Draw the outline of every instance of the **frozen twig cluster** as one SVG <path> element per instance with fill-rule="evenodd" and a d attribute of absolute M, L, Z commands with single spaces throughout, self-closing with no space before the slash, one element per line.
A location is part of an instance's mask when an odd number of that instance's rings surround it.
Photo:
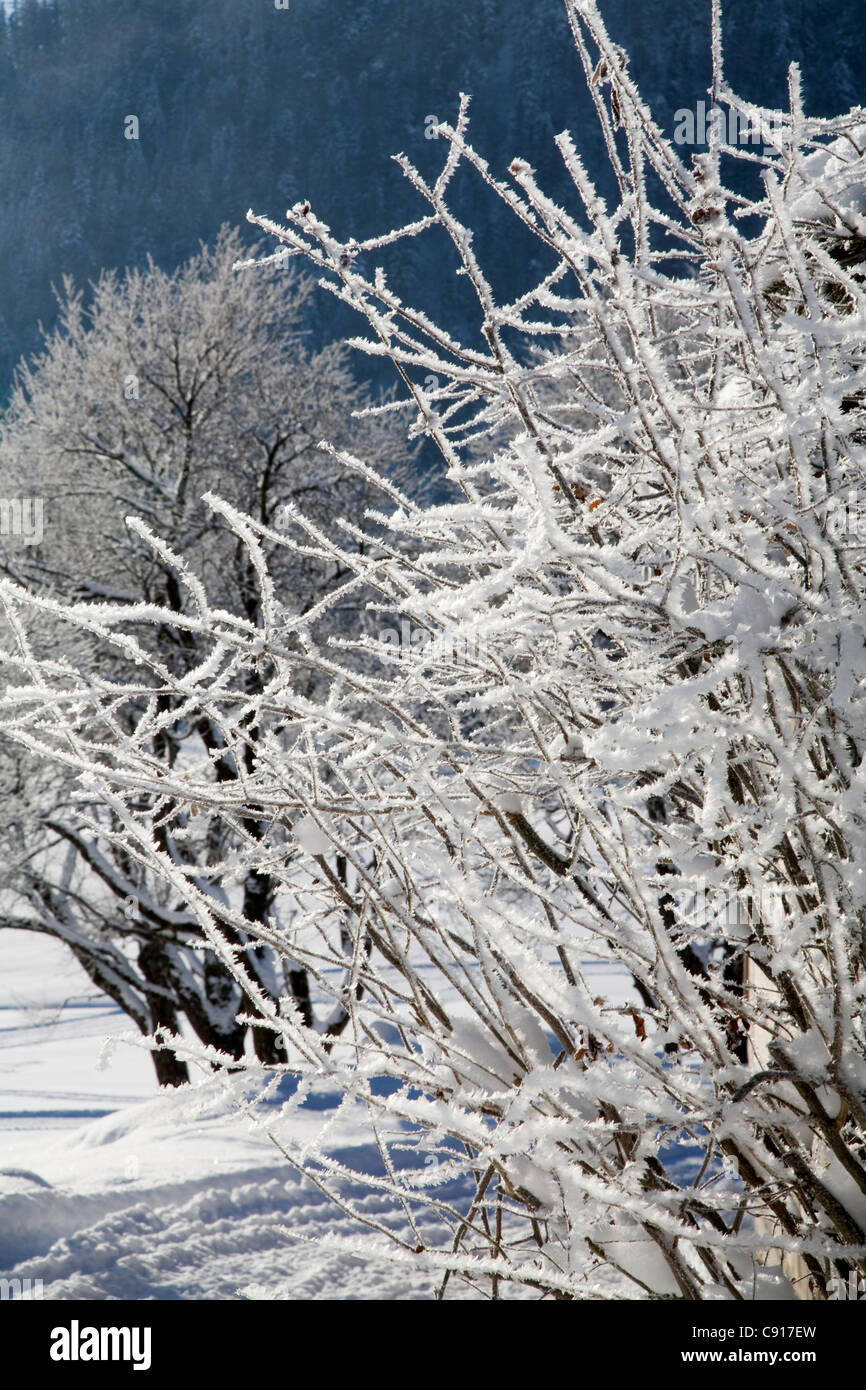
<path fill-rule="evenodd" d="M 866 815 L 864 811 L 864 540 L 845 508 L 864 492 L 863 345 L 866 238 L 866 114 L 808 120 L 792 70 L 788 113 L 767 113 L 769 153 L 714 144 L 688 165 L 652 119 L 591 3 L 567 2 L 574 36 L 608 145 L 613 194 L 594 188 L 569 134 L 557 138 L 575 192 L 568 209 L 551 200 L 519 158 L 500 180 L 469 144 L 464 99 L 436 182 L 400 160 L 427 209 L 417 222 L 372 241 L 341 243 L 305 203 L 281 225 L 254 219 L 280 243 L 274 261 L 301 255 L 370 328 L 361 345 L 396 364 L 417 431 L 439 446 L 454 493 L 439 505 L 420 506 L 383 480 L 382 536 L 360 547 L 355 522 L 328 534 L 297 509 L 290 535 L 212 496 L 209 503 L 244 548 L 259 594 L 254 618 L 225 610 L 180 555 L 173 558 L 186 607 L 65 604 L 4 585 L 27 683 L 6 697 L 6 732 L 97 787 L 125 853 L 170 884 L 304 1078 L 327 1077 L 379 1118 L 442 1146 L 443 1167 L 399 1167 L 386 1152 L 384 1186 L 404 1202 L 410 1227 L 426 1204 L 453 1233 L 432 1256 L 449 1275 L 522 1285 L 555 1297 L 755 1298 L 802 1262 L 798 1292 L 826 1297 L 829 1279 L 866 1268 Z M 461 344 L 363 267 L 391 244 L 436 228 L 447 233 L 479 307 L 479 342 Z M 454 174 L 468 164 L 536 242 L 546 270 L 519 300 L 500 305 L 448 196 Z M 194 805 L 231 827 L 239 874 L 266 873 L 278 886 L 269 923 L 246 921 L 236 898 L 209 890 L 225 865 L 188 865 L 172 839 Z M 26 654 L 26 619 L 39 605 L 135 661 L 135 677 L 111 680 Z M 251 939 L 307 969 L 319 1007 L 314 1025 L 264 995 L 233 942 Z M 341 566 L 351 577 L 310 616 L 294 612 L 265 557 L 277 545 Z M 373 640 L 325 641 L 327 607 L 355 593 L 391 623 L 406 620 L 426 637 L 408 656 Z M 178 772 L 153 752 L 167 727 L 205 712 L 220 741 Z M 158 624 L 195 637 L 200 664 L 175 675 L 140 635 Z M 475 1186 L 469 1205 L 445 1202 L 436 1183 L 464 1173 Z M 339 1199 L 341 1168 L 318 1154 L 314 1177 Z M 598 991 L 591 961 L 626 981 L 618 996 Z M 725 89 L 717 53 L 717 98 L 760 118 Z M 406 1257 L 429 1248 L 416 1223 Z M 216 761 L 232 760 L 237 776 L 219 778 Z"/>

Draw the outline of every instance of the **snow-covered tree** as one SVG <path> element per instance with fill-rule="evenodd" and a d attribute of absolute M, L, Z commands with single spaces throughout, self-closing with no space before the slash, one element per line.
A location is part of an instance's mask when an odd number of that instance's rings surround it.
<path fill-rule="evenodd" d="M 4 726 L 11 738 L 75 774 L 112 820 L 114 841 L 180 900 L 276 1037 L 304 1087 L 321 1077 L 368 1106 L 385 1158 L 375 1184 L 403 1200 L 407 1226 L 396 1247 L 453 1275 L 563 1298 L 642 1297 L 692 1300 L 826 1295 L 831 1279 L 866 1270 L 866 922 L 863 730 L 864 634 L 863 262 L 866 258 L 866 114 L 807 119 L 792 69 L 788 112 L 774 114 L 742 102 L 725 87 L 716 6 L 714 100 L 760 130 L 764 144 L 726 145 L 715 123 L 709 150 L 689 160 L 653 121 L 591 0 L 565 0 L 575 42 L 606 138 L 613 179 L 604 196 L 590 183 L 571 135 L 556 138 L 572 187 L 567 207 L 548 196 L 519 157 L 500 178 L 468 143 L 468 102 L 440 133 L 448 153 L 435 182 L 400 160 L 426 208 L 415 222 L 369 242 L 340 241 L 306 203 L 290 209 L 285 226 L 253 219 L 279 242 L 270 272 L 299 256 L 370 326 L 361 346 L 395 362 L 416 433 L 439 446 L 456 498 L 422 506 L 383 478 L 377 541 L 363 546 L 357 517 L 327 531 L 293 507 L 291 533 L 212 494 L 206 502 L 242 546 L 258 591 L 254 614 L 227 608 L 192 556 L 170 555 L 181 604 L 59 603 L 7 581 L 2 593 L 19 642 L 20 689 L 6 694 Z M 479 341 L 461 343 L 393 291 L 373 257 L 426 232 L 446 233 L 478 309 Z M 465 168 L 505 204 L 544 268 L 518 301 L 500 304 L 450 195 Z M 217 903 L 207 881 L 225 867 L 186 862 L 164 844 L 194 805 L 222 823 L 238 847 L 237 873 L 267 873 L 277 885 L 270 919 L 250 919 L 237 892 Z M 41 619 L 95 634 L 134 665 L 134 677 L 30 655 L 26 630 Z M 309 970 L 315 1007 L 311 1026 L 288 993 L 275 1005 L 235 949 L 244 935 Z M 282 595 L 271 571 L 282 551 L 348 572 L 309 619 Z M 206 714 L 241 776 L 221 779 L 206 752 L 174 766 L 151 751 L 175 722 Z M 357 591 L 386 631 L 406 625 L 409 643 L 345 638 L 326 618 Z M 325 1153 L 292 1148 L 290 1126 L 279 1131 L 283 1152 L 339 1200 L 345 1169 Z M 176 672 L 159 656 L 147 628 L 195 643 L 199 663 Z M 440 1163 L 405 1165 L 387 1128 L 399 1121 L 402 1146 L 434 1147 Z M 372 481 L 368 465 L 338 450 L 342 466 Z M 445 1184 L 462 1176 L 473 1184 L 464 1202 Z"/>
<path fill-rule="evenodd" d="M 191 557 L 221 605 L 255 623 L 260 602 L 248 555 L 200 499 L 210 486 L 270 525 L 289 501 L 303 497 L 308 514 L 324 525 L 337 510 L 364 508 L 364 488 L 338 461 L 315 450 L 320 439 L 371 441 L 397 456 L 385 429 L 350 417 L 367 399 L 347 367 L 345 349 L 335 345 L 313 354 L 304 347 L 303 314 L 312 286 L 291 273 L 240 276 L 232 269 L 244 246 L 237 232 L 227 230 L 173 275 L 156 268 L 102 277 L 87 302 L 67 284 L 58 326 L 34 361 L 22 364 L 0 435 L 0 468 L 10 493 L 40 499 L 43 535 L 36 546 L 11 533 L 0 540 L 3 569 L 39 593 L 186 608 L 171 556 L 177 551 Z M 112 821 L 95 801 L 82 801 L 71 777 L 41 768 L 6 749 L 8 778 L 20 791 L 3 804 L 4 925 L 50 933 L 67 943 L 94 982 L 120 1003 L 144 1034 L 179 1028 L 182 1016 L 205 1043 L 235 1057 L 242 1055 L 247 1028 L 236 1019 L 244 996 L 213 954 L 201 955 L 201 930 L 186 908 L 111 839 Z M 298 613 L 308 612 L 342 578 L 338 564 L 279 548 L 271 558 L 274 579 L 285 602 Z M 220 729 L 200 710 L 194 718 L 169 720 L 151 751 L 167 767 L 183 767 L 190 746 L 207 749 L 219 778 L 234 781 L 240 770 L 222 752 Z M 129 660 L 91 636 L 69 641 L 52 621 L 32 635 L 37 650 L 92 661 L 104 678 L 130 675 Z M 205 816 L 187 816 L 181 837 L 164 832 L 164 848 L 191 863 L 224 860 L 231 850 L 222 828 Z M 178 680 L 197 668 L 204 654 L 200 642 L 168 624 L 142 630 L 142 638 Z M 244 881 L 244 915 L 264 921 L 274 888 L 267 874 L 251 872 Z M 248 955 L 248 967 L 272 997 L 278 992 L 267 951 L 259 945 Z M 163 1083 L 187 1081 L 188 1069 L 168 1051 L 153 1056 Z M 286 974 L 303 1013 L 310 1019 L 307 974 L 293 965 Z M 254 1030 L 254 1042 L 266 1061 L 282 1055 L 273 1033 Z M 340 615 L 348 631 L 356 625 L 358 604 Z M 156 550 L 142 538 L 151 531 L 162 539 Z M 258 684 L 253 668 L 246 677 L 251 693 Z"/>

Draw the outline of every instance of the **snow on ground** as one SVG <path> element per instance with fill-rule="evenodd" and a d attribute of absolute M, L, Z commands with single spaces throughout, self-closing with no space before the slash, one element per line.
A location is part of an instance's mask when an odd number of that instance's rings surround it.
<path fill-rule="evenodd" d="M 112 1068 L 98 1069 L 103 1040 L 110 1032 L 127 1031 L 129 1024 L 113 1003 L 95 989 L 68 950 L 52 939 L 21 931 L 3 931 L 0 935 L 0 1166 L 5 1165 L 5 1149 L 11 1135 L 20 1130 L 68 1128 L 70 1123 L 103 1115 L 156 1093 L 152 1062 L 144 1051 L 125 1049 Z"/>
<path fill-rule="evenodd" d="M 185 1092 L 158 1094 L 148 1053 L 122 1043 L 110 1049 L 107 1064 L 101 1064 L 106 1036 L 128 1032 L 128 1020 L 92 988 L 67 953 L 49 940 L 18 932 L 3 932 L 0 949 L 0 1275 L 42 1281 L 45 1299 L 418 1298 L 433 1294 L 431 1276 L 413 1276 L 386 1259 L 370 1260 L 307 1245 L 310 1236 L 348 1234 L 348 1222 L 310 1183 L 298 1179 L 268 1139 L 242 1120 L 225 1117 L 224 1084 L 205 1077 Z M 369 1136 L 361 1124 L 341 1123 L 340 1144 L 370 1168 Z M 390 1222 L 394 1202 L 359 1186 L 352 1194 L 360 1210 Z M 311 1137 L 323 1116 L 310 1112 Z"/>
<path fill-rule="evenodd" d="M 265 1299 L 396 1300 L 432 1298 L 436 1277 L 382 1254 L 372 1258 L 327 1247 L 321 1240 L 358 1235 L 363 1230 L 320 1194 L 312 1182 L 298 1177 L 258 1125 L 228 1110 L 227 1092 L 250 1084 L 243 1079 L 200 1075 L 190 1088 L 159 1094 L 148 1053 L 126 1042 L 105 1048 L 106 1037 L 129 1033 L 129 1021 L 93 988 L 67 952 L 51 940 L 20 931 L 0 932 L 0 1278 L 41 1281 L 45 1299 L 138 1300 Z M 381 1173 L 383 1167 L 361 1107 L 336 1109 L 337 1097 L 324 1092 L 292 1114 L 293 1137 L 312 1141 L 329 1122 L 328 1150 L 356 1172 Z M 357 1182 L 347 1184 L 346 1195 L 357 1212 L 389 1229 L 403 1229 L 403 1218 L 391 1197 Z M 424 1238 L 435 1239 L 434 1229 L 421 1225 Z M 451 1296 L 466 1298 L 466 1290 L 455 1285 Z"/>

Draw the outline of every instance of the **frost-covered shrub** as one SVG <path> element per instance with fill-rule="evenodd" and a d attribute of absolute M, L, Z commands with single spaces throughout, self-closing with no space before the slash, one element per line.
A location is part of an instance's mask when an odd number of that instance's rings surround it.
<path fill-rule="evenodd" d="M 423 508 L 383 481 L 389 540 L 359 552 L 353 520 L 327 536 L 296 510 L 294 539 L 210 499 L 247 550 L 262 594 L 257 623 L 222 611 L 182 560 L 176 568 L 191 602 L 183 617 L 106 605 L 67 607 L 64 618 L 121 643 L 132 620 L 173 624 L 209 645 L 200 667 L 175 681 L 140 647 L 138 685 L 100 689 L 83 674 L 31 664 L 31 687 L 6 700 L 10 732 L 85 774 L 113 811 L 123 845 L 174 886 L 286 1046 L 290 1069 L 365 1101 L 383 1132 L 397 1119 L 440 1149 L 441 1164 L 398 1167 L 390 1148 L 378 1185 L 400 1196 L 417 1224 L 400 1248 L 458 1274 L 562 1297 L 740 1298 L 827 1294 L 829 1280 L 866 1268 L 866 1139 L 863 534 L 851 520 L 863 495 L 864 112 L 820 122 L 804 116 L 793 70 L 788 113 L 762 113 L 725 90 L 717 31 L 714 99 L 766 124 L 769 152 L 715 145 L 688 165 L 653 121 L 591 3 L 567 2 L 575 40 L 607 139 L 616 195 L 603 199 L 588 179 L 570 134 L 556 140 L 574 187 L 567 208 L 548 198 L 520 158 L 500 180 L 468 143 L 465 100 L 435 183 L 401 162 L 428 208 L 416 223 L 367 243 L 341 243 L 304 203 L 280 226 L 254 219 L 280 242 L 276 260 L 302 255 L 370 325 L 365 347 L 396 362 L 415 424 L 439 446 L 455 496 Z M 263 551 L 278 541 L 347 567 L 346 592 L 374 592 L 385 624 L 428 634 L 409 648 L 367 640 L 363 652 L 321 640 L 274 593 Z M 365 268 L 383 248 L 443 228 L 479 306 L 480 344 L 460 344 L 390 290 L 383 270 Z M 517 303 L 499 304 L 448 195 L 460 167 L 473 169 L 537 242 L 542 278 Z M 191 801 L 222 817 L 240 836 L 242 871 L 264 869 L 281 883 L 271 924 L 251 924 L 169 851 L 172 828 Z M 243 930 L 309 969 L 320 1001 L 315 1027 L 260 997 L 225 932 Z M 206 707 L 243 776 L 220 782 L 206 757 L 181 780 L 148 752 L 166 723 Z M 145 682 L 154 694 L 133 731 L 118 738 L 114 713 Z M 341 1166 L 319 1152 L 314 1177 L 339 1197 Z M 461 1206 L 438 1184 L 468 1173 L 475 1197 Z M 751 166 L 752 194 L 728 191 L 733 164 Z M 446 1246 L 417 1225 L 426 1206 L 451 1236 Z M 24 615 L 38 600 L 7 584 L 9 609 Z M 310 671 L 327 693 L 307 699 L 298 674 Z"/>

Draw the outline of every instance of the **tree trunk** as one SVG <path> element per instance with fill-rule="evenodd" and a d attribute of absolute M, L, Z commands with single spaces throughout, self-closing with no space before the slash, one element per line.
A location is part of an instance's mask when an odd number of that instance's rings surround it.
<path fill-rule="evenodd" d="M 176 1035 L 179 1031 L 178 1013 L 170 993 L 171 983 L 171 969 L 163 946 L 153 939 L 139 949 L 139 965 L 145 979 L 153 988 L 147 992 L 150 1011 L 150 1032 L 156 1034 L 162 1030 Z M 187 1064 L 179 1059 L 170 1048 L 152 1053 L 159 1086 L 180 1086 L 188 1083 L 190 1078 Z"/>

